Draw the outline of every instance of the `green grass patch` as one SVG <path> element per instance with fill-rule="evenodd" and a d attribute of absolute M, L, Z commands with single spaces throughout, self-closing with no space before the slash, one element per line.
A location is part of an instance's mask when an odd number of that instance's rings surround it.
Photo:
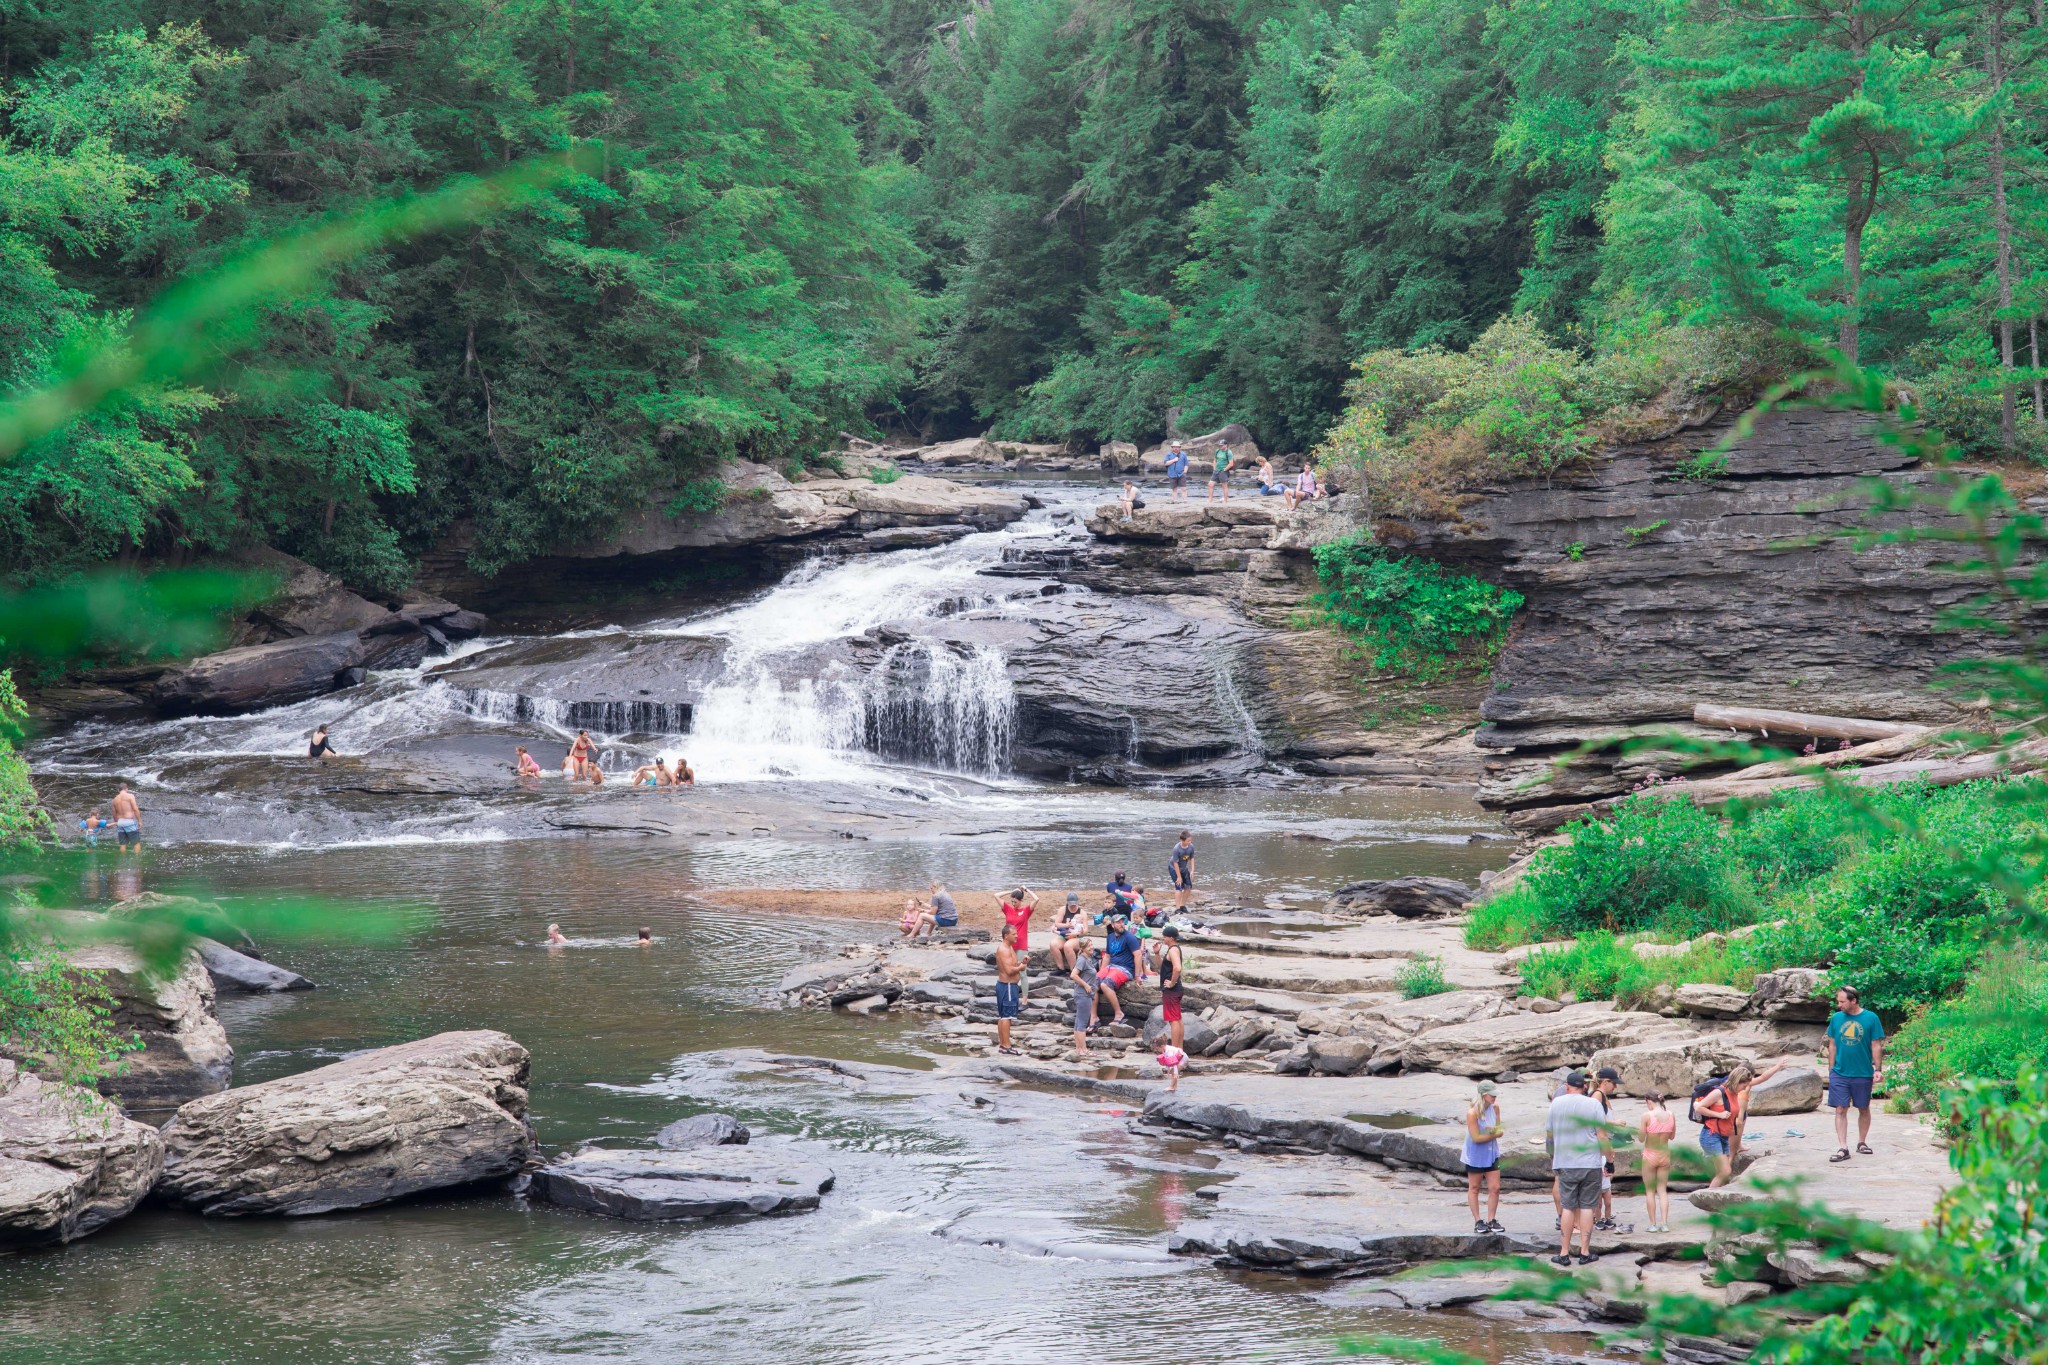
<path fill-rule="evenodd" d="M 1485 672 L 1505 638 L 1510 619 L 1523 602 L 1522 595 L 1425 560 L 1391 555 L 1375 545 L 1363 531 L 1315 546 L 1312 553 L 1323 588 L 1309 600 L 1311 618 L 1343 632 L 1377 671 L 1395 672 L 1423 681 Z"/>
<path fill-rule="evenodd" d="M 901 469 L 894 465 L 882 465 L 871 470 L 868 475 L 871 482 L 881 485 L 892 484 L 904 476 Z"/>
<path fill-rule="evenodd" d="M 1436 954 L 1411 958 L 1398 973 L 1400 991 L 1404 999 L 1416 999 L 1449 992 L 1455 988 L 1445 978 L 1442 958 Z"/>

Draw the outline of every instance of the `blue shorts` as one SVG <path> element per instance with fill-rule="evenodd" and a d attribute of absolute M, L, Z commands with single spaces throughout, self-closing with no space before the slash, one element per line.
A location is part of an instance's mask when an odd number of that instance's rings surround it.
<path fill-rule="evenodd" d="M 1699 1135 L 1699 1145 L 1703 1152 L 1711 1156 L 1726 1156 L 1730 1150 L 1730 1143 L 1728 1138 L 1722 1136 L 1703 1126 Z"/>
<path fill-rule="evenodd" d="M 1842 1109 L 1851 1107 L 1866 1110 L 1871 1106 L 1874 1078 L 1869 1076 L 1845 1076 L 1830 1070 L 1828 1081 L 1828 1105 L 1832 1108 Z"/>
<path fill-rule="evenodd" d="M 996 1006 L 998 1018 L 1011 1019 L 1019 1017 L 1023 995 L 1021 983 L 1009 983 L 998 981 L 996 985 Z"/>

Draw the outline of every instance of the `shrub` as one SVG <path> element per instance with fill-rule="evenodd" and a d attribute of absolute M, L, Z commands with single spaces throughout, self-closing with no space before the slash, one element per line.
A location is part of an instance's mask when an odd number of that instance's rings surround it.
<path fill-rule="evenodd" d="M 1522 967 L 1523 994 L 1556 998 L 1569 991 L 1582 999 L 1612 999 L 1627 1008 L 1647 1003 L 1658 986 L 1674 986 L 1689 982 L 1712 982 L 1747 987 L 1760 969 L 1741 943 L 1707 945 L 1683 954 L 1641 958 L 1634 951 L 1635 936 L 1623 937 L 1595 930 L 1579 938 L 1569 947 L 1532 954 Z"/>
<path fill-rule="evenodd" d="M 1480 901 L 1468 913 L 1464 933 L 1466 945 L 1480 950 L 1493 951 L 1561 936 L 1563 931 L 1551 922 L 1547 906 L 1522 879 L 1501 893 Z"/>
<path fill-rule="evenodd" d="M 869 479 L 875 484 L 884 485 L 891 484 L 899 480 L 903 475 L 900 468 L 892 464 L 879 466 L 871 470 L 868 475 Z"/>
<path fill-rule="evenodd" d="M 1605 822 L 1588 821 L 1572 826 L 1573 843 L 1546 852 L 1524 880 L 1532 895 L 1543 903 L 1548 923 L 1567 932 L 1659 930 L 1680 938 L 1753 921 L 1758 904 L 1751 880 L 1732 853 L 1721 820 L 1686 801 L 1637 796 L 1619 802 Z"/>
<path fill-rule="evenodd" d="M 665 509 L 668 516 L 678 516 L 687 513 L 707 514 L 722 510 L 730 493 L 726 484 L 716 478 L 701 478 L 689 481 L 680 486 Z"/>
<path fill-rule="evenodd" d="M 1361 532 L 1316 546 L 1312 552 L 1324 589 L 1310 600 L 1316 616 L 1358 641 L 1375 669 L 1398 671 L 1426 679 L 1485 669 L 1499 649 L 1511 618 L 1524 599 L 1518 594 L 1427 561 L 1385 555 Z"/>
<path fill-rule="evenodd" d="M 1986 1078 L 2009 1082 L 2031 1069 L 2037 1072 L 2048 1066 L 2048 1035 L 2038 1025 L 2048 1010 L 2048 967 L 2037 951 L 2007 950 L 1990 952 L 1977 967 L 1963 992 L 1956 999 L 1930 1007 L 1902 1029 L 1887 1054 L 1889 1067 L 1895 1068 L 1894 1087 L 1912 1100 L 1930 1105 L 1962 1078 Z"/>
<path fill-rule="evenodd" d="M 1414 999 L 1445 993 L 1455 988 L 1444 977 L 1442 957 L 1434 955 L 1411 958 L 1398 973 L 1399 988 L 1404 999 Z"/>

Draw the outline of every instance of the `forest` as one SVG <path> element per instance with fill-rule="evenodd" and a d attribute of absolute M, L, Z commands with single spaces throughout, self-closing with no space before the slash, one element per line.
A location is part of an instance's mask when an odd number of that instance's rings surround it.
<path fill-rule="evenodd" d="M 1269 449 L 1324 450 L 1333 424 L 1399 429 L 1385 376 L 1514 355 L 1514 375 L 1471 408 L 1490 448 L 1570 459 L 1576 423 L 1663 386 L 1749 387 L 1834 351 L 1890 377 L 1967 450 L 2031 457 L 2045 450 L 2037 316 L 2048 309 L 2042 235 L 2042 16 L 2039 3 L 1846 0 L 1752 3 L 1207 0 L 710 0 L 679 6 L 603 0 L 542 4 L 57 0 L 4 13 L 0 337 L 10 385 L 34 387 L 79 349 L 104 342 L 167 283 L 312 222 L 582 145 L 597 152 L 534 204 L 345 262 L 311 294 L 276 304 L 204 382 L 146 387 L 37 444 L 0 473 L 0 572 L 38 580 L 111 559 L 173 562 L 268 542 L 373 590 L 403 585 L 418 554 L 463 526 L 473 568 L 488 574 L 608 530 L 622 514 L 700 486 L 721 460 L 814 461 L 849 433 L 1139 442 L 1242 420 Z"/>

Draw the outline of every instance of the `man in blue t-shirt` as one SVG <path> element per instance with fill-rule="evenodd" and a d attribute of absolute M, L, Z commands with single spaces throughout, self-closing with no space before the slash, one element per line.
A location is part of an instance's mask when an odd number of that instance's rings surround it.
<path fill-rule="evenodd" d="M 1882 1077 L 1885 1031 L 1875 1012 L 1862 1008 L 1857 990 L 1844 985 L 1836 991 L 1837 1008 L 1827 1025 L 1825 1051 L 1828 1068 L 1828 1103 L 1834 1110 L 1834 1121 L 1839 1150 L 1829 1160 L 1839 1162 L 1851 1159 L 1847 1135 L 1847 1112 L 1853 1105 L 1859 1112 L 1857 1153 L 1872 1155 L 1868 1140 L 1872 1121 L 1871 1102 L 1874 1084 Z"/>
<path fill-rule="evenodd" d="M 1178 442 L 1172 442 L 1165 459 L 1165 472 L 1169 480 L 1170 500 L 1186 500 L 1186 482 L 1189 458 Z"/>

